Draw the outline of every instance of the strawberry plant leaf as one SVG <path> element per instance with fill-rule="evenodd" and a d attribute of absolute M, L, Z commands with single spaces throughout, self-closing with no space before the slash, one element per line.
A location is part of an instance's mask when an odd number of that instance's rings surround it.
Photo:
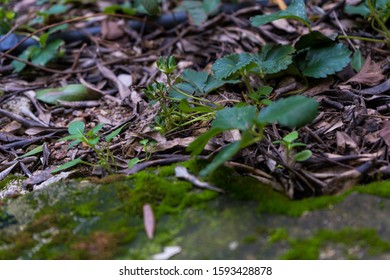
<path fill-rule="evenodd" d="M 294 19 L 299 21 L 305 25 L 310 28 L 310 23 L 308 18 L 306 14 L 305 4 L 305 0 L 292 0 L 291 3 L 286 10 L 282 10 L 278 12 L 272 14 L 266 15 L 259 15 L 251 18 L 250 20 L 252 25 L 257 27 L 279 19 Z"/>
<path fill-rule="evenodd" d="M 277 46 L 269 45 L 265 45 L 259 53 L 252 55 L 253 61 L 259 69 L 257 71 L 263 74 L 272 74 L 277 73 L 283 70 L 288 68 L 288 67 L 292 62 L 292 53 L 296 50 L 291 46 L 287 45 L 283 46 L 281 45 Z"/>
<path fill-rule="evenodd" d="M 220 129 L 224 131 L 227 130 L 238 129 L 242 131 L 248 130 L 252 128 L 257 112 L 257 108 L 254 106 L 247 106 L 241 107 L 226 108 L 217 112 L 216 117 L 212 124 L 212 128 L 216 129 Z"/>
<path fill-rule="evenodd" d="M 294 46 L 297 51 L 303 50 L 308 48 L 319 47 L 323 47 L 332 44 L 334 44 L 334 40 L 317 31 L 313 31 L 300 37 L 298 41 L 296 42 Z"/>
<path fill-rule="evenodd" d="M 323 78 L 327 76 L 335 73 L 343 69 L 351 60 L 350 56 L 351 52 L 344 44 L 339 43 L 328 46 L 319 48 L 313 48 L 309 49 L 304 60 L 298 61 L 298 65 L 301 70 L 305 76 L 309 77 L 318 78 Z"/>
<path fill-rule="evenodd" d="M 302 96 L 294 96 L 278 100 L 261 110 L 259 115 L 257 119 L 258 123 L 278 123 L 282 125 L 286 126 L 290 128 L 298 128 L 308 124 L 313 121 L 316 116 L 318 112 L 318 103 L 313 99 L 308 97 Z"/>
<path fill-rule="evenodd" d="M 252 58 L 251 54 L 247 53 L 242 53 L 238 54 L 233 54 L 225 56 L 224 57 L 219 59 L 213 64 L 212 69 L 216 78 L 221 79 L 223 79 L 235 74 L 244 68 L 252 62 Z"/>

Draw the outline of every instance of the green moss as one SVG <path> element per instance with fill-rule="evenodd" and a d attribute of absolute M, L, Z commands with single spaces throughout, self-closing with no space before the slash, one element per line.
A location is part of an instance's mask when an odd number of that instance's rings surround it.
<path fill-rule="evenodd" d="M 244 237 L 242 241 L 245 244 L 251 244 L 256 242 L 257 238 L 258 237 L 254 235 L 250 235 L 245 237 Z"/>
<path fill-rule="evenodd" d="M 0 190 L 1 190 L 5 187 L 9 185 L 13 182 L 20 183 L 21 181 L 27 179 L 24 176 L 11 174 L 12 175 L 9 175 L 5 178 L 2 180 L 0 180 Z"/>
<path fill-rule="evenodd" d="M 347 228 L 339 231 L 321 230 L 316 233 L 313 237 L 306 239 L 290 239 L 289 241 L 291 248 L 286 254 L 282 256 L 282 259 L 318 259 L 321 248 L 322 248 L 328 244 L 341 244 L 348 247 L 357 245 L 368 249 L 369 254 L 376 254 L 390 251 L 390 243 L 381 239 L 380 238 L 374 229 L 355 229 Z"/>
<path fill-rule="evenodd" d="M 273 244 L 277 242 L 288 240 L 289 235 L 288 234 L 287 230 L 284 228 L 275 228 L 277 229 L 273 229 L 268 238 L 268 242 L 271 244 Z"/>
<path fill-rule="evenodd" d="M 374 182 L 367 185 L 363 185 L 355 187 L 352 191 L 358 191 L 356 192 L 374 195 L 389 198 L 390 196 L 390 181 L 383 181 L 381 182 Z"/>

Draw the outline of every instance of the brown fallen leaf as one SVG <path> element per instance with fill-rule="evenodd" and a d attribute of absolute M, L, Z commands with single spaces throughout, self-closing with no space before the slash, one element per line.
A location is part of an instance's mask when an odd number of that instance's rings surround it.
<path fill-rule="evenodd" d="M 152 208 L 150 204 L 144 204 L 143 207 L 143 216 L 145 232 L 146 232 L 147 236 L 149 239 L 153 239 L 155 228 L 155 221 L 154 214 Z"/>
<path fill-rule="evenodd" d="M 388 147 L 390 147 L 390 121 L 386 121 L 384 124 L 384 126 L 382 130 L 381 130 L 379 134 L 382 138 Z"/>
<path fill-rule="evenodd" d="M 382 73 L 383 71 L 381 68 L 380 64 L 375 62 L 371 60 L 370 56 L 368 56 L 364 64 L 358 73 L 354 76 L 345 82 L 346 83 L 357 83 L 369 86 L 373 86 L 376 85 L 382 81 L 385 77 Z"/>

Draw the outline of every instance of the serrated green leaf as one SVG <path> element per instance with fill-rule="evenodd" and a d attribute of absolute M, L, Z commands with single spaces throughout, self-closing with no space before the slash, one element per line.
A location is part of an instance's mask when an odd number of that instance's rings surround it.
<path fill-rule="evenodd" d="M 147 13 L 151 15 L 155 15 L 159 13 L 160 11 L 160 7 L 159 0 L 141 0 L 141 3 Z"/>
<path fill-rule="evenodd" d="M 339 43 L 328 46 L 320 48 L 312 48 L 307 52 L 305 60 L 299 64 L 299 66 L 304 75 L 308 77 L 319 78 L 323 78 L 327 76 L 335 73 L 341 70 L 348 65 L 351 60 L 350 56 L 351 52 L 344 44 Z"/>
<path fill-rule="evenodd" d="M 80 163 L 84 163 L 84 161 L 79 158 L 77 158 L 60 166 L 51 171 L 51 173 L 57 173 L 57 172 L 65 170 L 74 166 Z"/>
<path fill-rule="evenodd" d="M 294 160 L 298 162 L 304 161 L 308 159 L 312 156 L 312 152 L 309 150 L 305 150 L 303 151 L 302 151 L 298 153 L 294 156 Z"/>
<path fill-rule="evenodd" d="M 42 152 L 43 150 L 43 144 L 39 146 L 24 154 L 18 157 L 19 158 L 24 158 L 30 156 L 35 155 Z"/>
<path fill-rule="evenodd" d="M 85 123 L 81 121 L 75 121 L 71 123 L 70 123 L 68 127 L 68 133 L 71 135 L 83 135 L 85 130 Z"/>
<path fill-rule="evenodd" d="M 120 127 L 117 129 L 113 131 L 105 137 L 105 141 L 109 143 L 110 141 L 111 143 L 111 140 L 119 134 L 123 128 L 123 127 L 124 126 Z"/>
<path fill-rule="evenodd" d="M 296 50 L 292 46 L 288 45 L 283 45 L 285 46 L 280 45 L 276 46 L 270 45 L 265 45 L 259 53 L 252 55 L 253 61 L 259 69 L 253 70 L 263 74 L 272 74 L 277 73 L 283 70 L 288 68 L 288 67 L 292 62 L 292 53 Z"/>
<path fill-rule="evenodd" d="M 64 87 L 47 89 L 40 90 L 36 92 L 36 98 L 39 100 L 49 104 L 56 105 L 59 100 L 68 101 L 72 101 L 95 100 L 101 98 L 101 93 L 92 90 L 87 88 L 83 85 L 79 84 L 71 84 Z"/>
<path fill-rule="evenodd" d="M 216 78 L 221 79 L 223 79 L 235 74 L 244 68 L 252 62 L 252 58 L 251 54 L 247 53 L 242 53 L 238 54 L 233 54 L 225 56 L 224 57 L 219 59 L 213 64 L 212 69 Z"/>
<path fill-rule="evenodd" d="M 292 131 L 292 132 L 288 134 L 284 137 L 283 136 L 283 140 L 287 142 L 287 143 L 291 143 L 297 139 L 298 139 L 298 132 L 296 131 Z"/>
<path fill-rule="evenodd" d="M 259 115 L 257 119 L 258 123 L 278 123 L 282 125 L 286 126 L 290 128 L 298 128 L 310 123 L 314 120 L 318 113 L 318 103 L 313 99 L 308 97 L 302 96 L 292 96 L 284 99 L 280 99 L 276 101 L 267 107 L 261 110 Z"/>
<path fill-rule="evenodd" d="M 261 99 L 263 99 L 269 96 L 269 94 L 271 94 L 273 90 L 273 88 L 269 86 L 263 86 L 256 90 L 256 91 L 249 94 L 249 96 L 252 100 L 259 101 Z"/>
<path fill-rule="evenodd" d="M 57 39 L 47 44 L 48 45 L 44 48 L 39 51 L 40 52 L 35 52 L 32 57 L 32 63 L 34 64 L 43 66 L 47 64 L 48 62 L 57 57 L 58 53 L 58 49 L 64 44 L 64 40 Z"/>
<path fill-rule="evenodd" d="M 216 79 L 215 77 L 204 71 L 198 72 L 191 69 L 186 69 L 180 77 L 184 81 L 192 86 L 185 85 L 181 83 L 176 84 L 175 87 L 179 87 L 179 89 L 184 90 L 188 94 L 204 95 L 209 93 L 228 83 L 236 83 L 240 81 L 234 80 L 224 80 Z"/>
<path fill-rule="evenodd" d="M 226 108 L 217 112 L 215 120 L 212 123 L 212 129 L 220 129 L 224 131 L 227 130 L 238 129 L 242 131 L 246 130 L 251 129 L 254 124 L 254 121 L 256 117 L 257 111 L 256 106 L 246 106 L 238 108 L 237 107 L 231 108 Z"/>
<path fill-rule="evenodd" d="M 250 20 L 252 25 L 257 27 L 279 19 L 293 19 L 297 20 L 301 22 L 310 28 L 310 23 L 308 18 L 306 14 L 305 1 L 303 0 L 292 0 L 291 3 L 286 10 L 282 10 L 272 14 L 266 15 L 259 15 L 251 18 Z"/>
<path fill-rule="evenodd" d="M 352 68 L 357 72 L 359 72 L 363 65 L 365 60 L 364 59 L 360 50 L 356 50 L 353 55 L 352 57 L 351 64 Z"/>

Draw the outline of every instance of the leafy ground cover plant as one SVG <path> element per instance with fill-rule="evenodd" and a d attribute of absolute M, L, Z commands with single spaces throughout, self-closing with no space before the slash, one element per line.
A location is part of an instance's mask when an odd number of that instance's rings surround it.
<path fill-rule="evenodd" d="M 71 148 L 81 143 L 92 149 L 97 157 L 98 160 L 97 163 L 92 163 L 85 161 L 80 158 L 77 158 L 62 165 L 52 171 L 54 173 L 67 169 L 81 163 L 84 164 L 96 167 L 100 167 L 104 168 L 107 172 L 111 174 L 115 171 L 115 158 L 110 150 L 109 145 L 113 138 L 117 136 L 121 131 L 122 127 L 115 130 L 106 136 L 105 137 L 103 142 L 101 141 L 101 137 L 98 133 L 104 126 L 104 124 L 99 124 L 89 131 L 85 131 L 85 123 L 81 121 L 74 121 L 69 125 L 68 130 L 69 135 L 58 140 L 61 141 L 73 140 L 68 148 Z"/>
<path fill-rule="evenodd" d="M 285 160 L 287 164 L 288 165 L 292 165 L 296 162 L 299 162 L 304 161 L 308 159 L 312 156 L 312 152 L 310 150 L 306 149 L 300 152 L 294 154 L 294 151 L 296 147 L 304 147 L 307 145 L 305 144 L 300 142 L 296 142 L 297 138 L 298 140 L 299 135 L 297 131 L 292 131 L 292 132 L 283 137 L 281 140 L 274 141 L 273 143 L 281 144 L 284 147 L 285 151 Z"/>

